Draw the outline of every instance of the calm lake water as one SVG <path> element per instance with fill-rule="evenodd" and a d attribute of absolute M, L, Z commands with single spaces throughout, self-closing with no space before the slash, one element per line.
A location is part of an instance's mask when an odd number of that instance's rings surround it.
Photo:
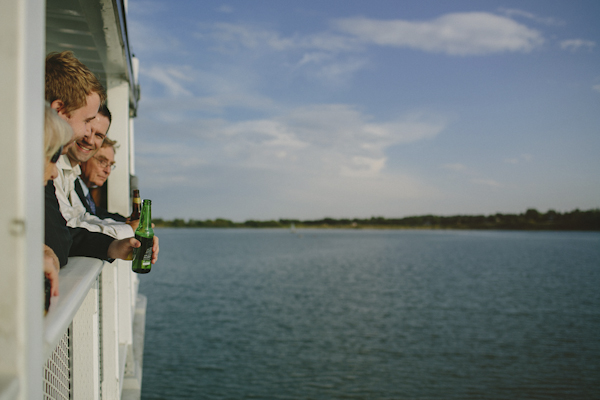
<path fill-rule="evenodd" d="M 148 297 L 142 399 L 580 399 L 600 399 L 600 233 L 566 232 L 300 230 L 295 233 L 285 230 L 155 229 L 161 244 L 160 260 L 149 275 L 141 276 L 140 291 Z"/>

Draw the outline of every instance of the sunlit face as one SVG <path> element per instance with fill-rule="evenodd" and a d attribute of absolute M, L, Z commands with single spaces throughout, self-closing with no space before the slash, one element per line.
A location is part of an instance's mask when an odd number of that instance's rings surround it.
<path fill-rule="evenodd" d="M 97 93 L 93 92 L 86 98 L 87 102 L 86 105 L 73 111 L 68 115 L 61 109 L 59 104 L 52 103 L 52 106 L 57 109 L 58 115 L 68 122 L 74 133 L 73 141 L 66 146 L 66 152 L 72 164 L 74 165 L 88 160 L 100 146 L 96 147 L 92 132 L 93 123 L 96 117 L 100 104 L 100 98 Z"/>
<path fill-rule="evenodd" d="M 85 163 L 80 164 L 82 172 L 81 177 L 86 185 L 87 187 L 101 186 L 105 183 L 112 170 L 111 167 L 114 163 L 114 150 L 112 146 L 102 147 L 92 158 Z"/>
<path fill-rule="evenodd" d="M 50 180 L 54 180 L 58 175 L 58 171 L 57 167 L 55 163 L 51 163 L 49 158 L 45 159 L 44 180 L 44 185 L 46 185 Z"/>

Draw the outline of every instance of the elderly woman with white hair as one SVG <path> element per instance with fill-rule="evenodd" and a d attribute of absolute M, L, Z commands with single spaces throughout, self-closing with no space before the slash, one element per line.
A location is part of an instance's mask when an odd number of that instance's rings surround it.
<path fill-rule="evenodd" d="M 45 155 L 43 185 L 56 178 L 58 174 L 56 163 L 63 150 L 73 139 L 73 132 L 68 123 L 58 116 L 55 110 L 46 103 L 45 108 L 44 141 L 44 157 Z M 49 296 L 59 296 L 59 275 L 60 263 L 55 253 L 48 245 L 44 244 L 44 274 L 50 285 L 49 292 L 46 297 L 46 303 L 45 308 L 47 312 L 49 304 Z"/>

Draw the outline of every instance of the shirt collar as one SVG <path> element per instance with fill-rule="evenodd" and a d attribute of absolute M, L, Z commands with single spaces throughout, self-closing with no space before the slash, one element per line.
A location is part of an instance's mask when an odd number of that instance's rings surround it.
<path fill-rule="evenodd" d="M 64 171 L 72 171 L 72 172 L 75 176 L 79 176 L 81 174 L 81 170 L 79 164 L 75 165 L 74 167 L 72 166 L 68 157 L 66 154 L 60 156 L 58 161 L 57 162 L 57 167 L 62 169 Z"/>
<path fill-rule="evenodd" d="M 87 196 L 89 192 L 89 188 L 87 186 L 81 178 L 80 176 L 77 178 L 79 182 L 83 192 L 84 196 L 88 197 Z"/>

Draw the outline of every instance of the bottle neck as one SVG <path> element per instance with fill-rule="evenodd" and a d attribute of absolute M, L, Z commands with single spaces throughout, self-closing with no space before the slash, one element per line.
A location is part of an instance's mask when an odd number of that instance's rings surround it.
<path fill-rule="evenodd" d="M 151 225 L 152 227 L 151 216 L 151 200 L 144 200 L 142 206 L 139 225 L 138 230 L 151 231 L 153 231 Z"/>

